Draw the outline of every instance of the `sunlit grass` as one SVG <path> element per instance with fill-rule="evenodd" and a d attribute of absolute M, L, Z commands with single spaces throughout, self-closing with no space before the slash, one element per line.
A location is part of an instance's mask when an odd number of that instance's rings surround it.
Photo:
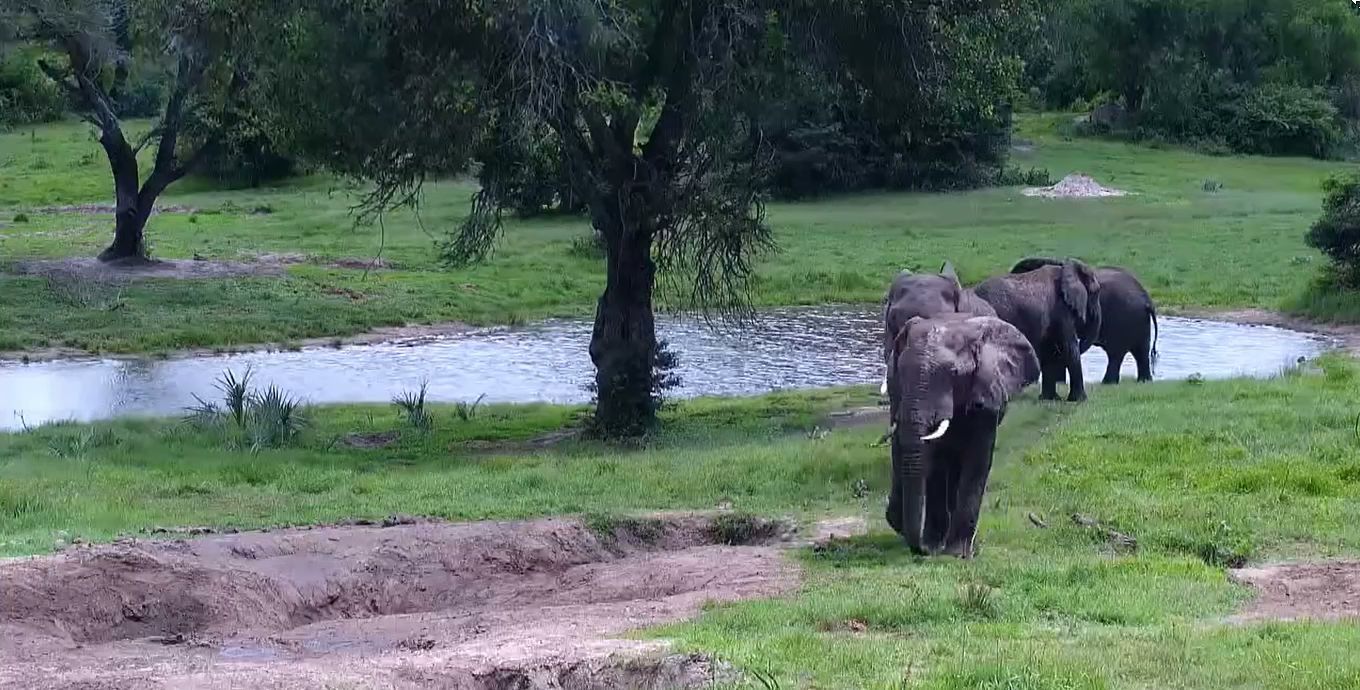
<path fill-rule="evenodd" d="M 1347 318 L 1360 312 L 1350 297 L 1301 302 L 1323 259 L 1303 244 L 1303 234 L 1320 211 L 1320 181 L 1341 165 L 1307 159 L 1211 156 L 1095 140 L 1066 140 L 1051 127 L 1054 116 L 1024 118 L 1018 138 L 1034 148 L 1015 152 L 1014 165 L 1047 168 L 1055 179 L 1076 170 L 1137 194 L 1123 199 L 1051 200 L 1026 198 L 1014 187 L 953 194 L 867 194 L 796 204 L 771 204 L 769 215 L 781 251 L 759 264 L 754 297 L 761 306 L 878 301 L 891 275 L 903 268 L 934 270 L 948 259 L 968 282 L 1008 269 L 1016 259 L 1033 254 L 1074 255 L 1133 268 L 1164 308 L 1288 307 Z M 347 188 L 325 177 L 309 177 L 262 189 L 219 191 L 192 180 L 173 187 L 164 202 L 198 208 L 199 213 L 156 216 L 148 234 L 155 256 L 247 261 L 261 253 L 304 255 L 308 262 L 288 268 L 286 277 L 141 282 L 123 287 L 117 309 L 82 307 L 59 298 L 41 278 L 0 277 L 0 350 L 53 346 L 119 351 L 146 351 L 287 341 L 352 334 L 380 326 L 431 322 L 514 323 L 546 316 L 589 315 L 603 285 L 600 259 L 572 248 L 589 233 L 582 218 L 512 220 L 494 258 L 483 266 L 447 271 L 435 260 L 434 241 L 463 217 L 473 187 L 461 181 L 430 185 L 419 214 L 394 212 L 378 227 L 355 227 Z M 31 214 L 28 223 L 12 223 L 11 216 L 36 206 L 109 201 L 107 171 L 84 125 L 64 124 L 0 134 L 0 263 L 29 257 L 92 256 L 109 242 L 109 216 Z M 334 267 L 328 262 L 379 257 L 396 268 L 371 271 Z M 1223 185 L 1214 192 L 1204 190 L 1206 178 Z"/>

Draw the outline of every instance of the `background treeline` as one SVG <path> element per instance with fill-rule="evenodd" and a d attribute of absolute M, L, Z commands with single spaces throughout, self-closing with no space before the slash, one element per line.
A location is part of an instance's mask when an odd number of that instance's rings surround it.
<path fill-rule="evenodd" d="M 1048 109 L 1096 110 L 1088 126 L 1091 131 L 1190 144 L 1208 151 L 1328 157 L 1346 156 L 1355 152 L 1360 111 L 1360 21 L 1351 3 L 1322 0 L 1060 0 L 1049 7 L 1026 49 L 1026 106 Z"/>

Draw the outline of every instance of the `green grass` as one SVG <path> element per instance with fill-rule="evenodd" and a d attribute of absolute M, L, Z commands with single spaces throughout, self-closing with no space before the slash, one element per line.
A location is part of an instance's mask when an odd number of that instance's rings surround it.
<path fill-rule="evenodd" d="M 530 450 L 520 442 L 570 423 L 581 408 L 492 406 L 465 422 L 448 407 L 434 408 L 434 429 L 426 435 L 407 430 L 392 449 L 360 451 L 332 441 L 348 433 L 400 432 L 404 426 L 390 406 L 323 408 L 302 447 L 251 453 L 224 450 L 210 438 L 157 419 L 60 426 L 0 436 L 0 554 L 45 552 L 57 538 L 103 539 L 151 525 L 257 526 L 406 513 L 473 519 L 576 513 L 601 530 L 644 511 L 732 506 L 738 511 L 771 516 L 863 515 L 871 534 L 798 553 L 805 579 L 796 595 L 710 608 L 699 620 L 639 634 L 675 638 L 683 648 L 713 653 L 746 669 L 772 673 L 782 688 L 1079 689 L 1348 688 L 1360 684 L 1360 628 L 1345 623 L 1224 624 L 1249 593 L 1228 581 L 1223 564 L 1360 554 L 1360 364 L 1330 356 L 1315 371 L 1291 372 L 1271 381 L 1178 382 L 1094 388 L 1086 405 L 1038 403 L 1031 392 L 1013 406 L 1002 429 L 974 562 L 912 557 L 882 522 L 883 500 L 889 481 L 886 450 L 870 447 L 881 428 L 839 430 L 818 441 L 804 434 L 826 410 L 871 400 L 870 389 L 686 402 L 667 411 L 665 432 L 634 450 L 577 442 L 549 450 Z M 1072 521 L 1078 513 L 1138 539 L 1136 552 L 1117 550 L 1099 533 Z M 862 478 L 870 491 L 860 499 L 853 487 Z"/>
<path fill-rule="evenodd" d="M 1023 119 L 1018 136 L 1035 147 L 1015 154 L 1015 165 L 1047 167 L 1055 178 L 1077 170 L 1138 195 L 1121 199 L 1059 201 L 1025 198 L 1016 187 L 955 194 L 869 194 L 805 203 L 772 205 L 769 214 L 781 251 L 759 264 L 754 298 L 761 305 L 877 302 L 893 273 L 902 268 L 934 270 L 950 259 L 968 282 L 1005 270 L 1017 259 L 1032 254 L 1067 254 L 1135 269 L 1164 308 L 1291 308 L 1342 319 L 1360 315 L 1351 297 L 1323 299 L 1308 290 L 1323 261 L 1301 238 L 1320 210 L 1320 181 L 1339 165 L 1303 159 L 1211 156 L 1097 140 L 1068 140 L 1058 133 L 1056 115 Z M 566 218 L 512 222 L 492 261 L 470 269 L 443 270 L 434 258 L 433 241 L 460 220 L 473 187 L 456 181 L 430 185 L 420 214 L 393 213 L 380 229 L 353 227 L 351 188 L 323 177 L 311 177 L 264 189 L 224 191 L 190 180 L 173 187 L 163 201 L 202 209 L 197 215 L 163 215 L 153 219 L 148 236 L 156 257 L 240 260 L 262 253 L 304 254 L 313 262 L 288 269 L 287 277 L 197 281 L 146 281 L 124 287 L 117 309 L 63 297 L 40 278 L 0 276 L 0 290 L 11 297 L 0 304 L 0 351 L 62 346 L 95 351 L 132 352 L 250 344 L 347 335 L 386 325 L 456 321 L 483 324 L 589 314 L 602 287 L 601 261 L 571 252 L 572 241 L 587 234 L 583 220 Z M 94 256 L 110 237 L 110 217 L 29 213 L 29 222 L 15 223 L 12 216 L 42 205 L 108 201 L 109 174 L 85 125 L 63 124 L 0 134 L 0 262 L 35 257 Z M 336 260 L 380 255 L 397 269 L 367 272 L 328 265 Z M 1223 183 L 1220 192 L 1203 191 L 1206 178 Z"/>

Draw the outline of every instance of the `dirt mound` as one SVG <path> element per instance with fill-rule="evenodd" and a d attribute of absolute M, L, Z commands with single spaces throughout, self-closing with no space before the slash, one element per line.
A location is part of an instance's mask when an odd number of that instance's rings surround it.
<path fill-rule="evenodd" d="M 740 535 L 779 540 L 770 522 L 733 527 L 730 520 L 679 517 L 582 522 L 575 520 L 457 524 L 425 522 L 387 527 L 334 527 L 214 536 L 191 540 L 134 542 L 76 550 L 55 556 L 0 564 L 0 687 L 185 688 L 284 688 L 329 686 L 401 688 L 554 688 L 679 687 L 711 683 L 722 668 L 701 657 L 670 655 L 664 642 L 609 639 L 629 630 L 695 615 L 704 603 L 779 593 L 795 583 L 793 568 L 775 545 L 720 545 Z"/>
<path fill-rule="evenodd" d="M 1350 561 L 1332 562 L 1276 565 L 1232 570 L 1229 575 L 1235 581 L 1253 586 L 1258 592 L 1257 598 L 1243 611 L 1233 617 L 1233 621 L 1360 618 L 1360 562 Z"/>
<path fill-rule="evenodd" d="M 1052 198 L 1083 198 L 1116 197 L 1124 196 L 1129 194 L 1122 190 L 1103 187 L 1092 178 L 1084 174 L 1074 173 L 1065 177 L 1055 185 L 1047 187 L 1026 188 L 1021 192 L 1026 196 Z"/>

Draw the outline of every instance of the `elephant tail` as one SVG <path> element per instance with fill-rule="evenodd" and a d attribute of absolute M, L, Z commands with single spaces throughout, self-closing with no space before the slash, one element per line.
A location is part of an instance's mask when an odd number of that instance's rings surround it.
<path fill-rule="evenodd" d="M 1152 345 L 1150 356 L 1151 362 L 1151 366 L 1155 369 L 1159 354 L 1158 348 L 1159 332 L 1156 309 L 1153 305 L 1149 304 L 1147 308 L 1148 314 L 1151 320 L 1154 330 L 1154 339 Z"/>

